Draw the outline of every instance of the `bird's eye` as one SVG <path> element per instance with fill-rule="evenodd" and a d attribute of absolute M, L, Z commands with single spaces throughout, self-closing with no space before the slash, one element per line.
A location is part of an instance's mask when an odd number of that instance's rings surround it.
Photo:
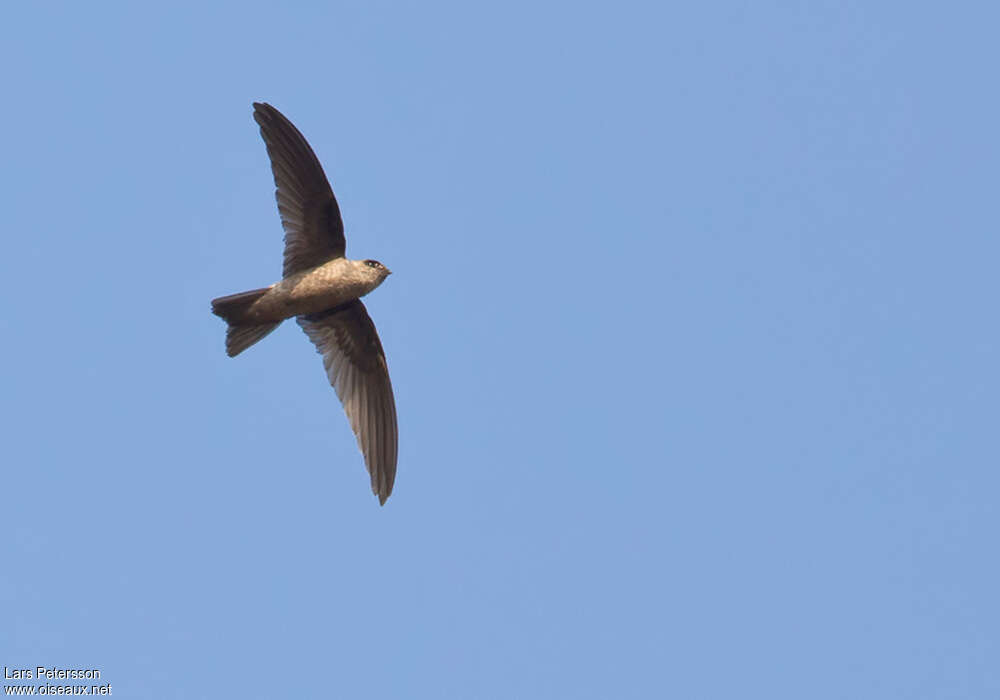
<path fill-rule="evenodd" d="M 365 260 L 364 263 L 370 267 L 376 268 L 380 268 L 381 264 L 377 261 L 373 260 Z"/>

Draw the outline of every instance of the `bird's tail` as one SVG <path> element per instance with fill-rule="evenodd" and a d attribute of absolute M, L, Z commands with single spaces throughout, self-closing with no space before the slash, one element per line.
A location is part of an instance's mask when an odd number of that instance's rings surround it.
<path fill-rule="evenodd" d="M 279 326 L 282 321 L 262 323 L 245 322 L 245 315 L 254 302 L 265 294 L 270 288 L 263 288 L 218 298 L 212 301 L 212 312 L 225 320 L 228 325 L 226 337 L 226 350 L 229 357 L 234 357 L 263 338 Z"/>

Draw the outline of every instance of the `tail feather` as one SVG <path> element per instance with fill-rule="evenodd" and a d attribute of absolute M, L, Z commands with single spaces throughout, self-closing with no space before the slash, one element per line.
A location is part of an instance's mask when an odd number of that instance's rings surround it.
<path fill-rule="evenodd" d="M 262 288 L 222 297 L 212 300 L 212 313 L 221 317 L 229 323 L 239 323 L 252 305 L 271 288 Z"/>
<path fill-rule="evenodd" d="M 226 337 L 226 350 L 228 356 L 234 357 L 266 336 L 278 327 L 281 322 L 277 322 L 254 325 L 228 325 Z"/>
<path fill-rule="evenodd" d="M 262 288 L 218 298 L 212 301 L 212 312 L 225 320 L 228 325 L 226 339 L 226 351 L 229 356 L 233 357 L 257 342 L 277 328 L 282 321 L 262 323 L 245 320 L 247 312 L 254 303 L 267 292 L 270 288 Z"/>

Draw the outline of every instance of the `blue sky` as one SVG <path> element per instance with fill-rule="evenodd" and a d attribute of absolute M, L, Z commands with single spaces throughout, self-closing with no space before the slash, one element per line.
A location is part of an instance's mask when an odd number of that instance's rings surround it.
<path fill-rule="evenodd" d="M 0 417 L 3 433 L 0 665 L 99 668 L 117 696 L 131 698 L 987 698 L 1000 694 L 998 370 L 998 182 L 997 7 L 990 3 L 383 3 L 239 3 L 215 4 L 21 3 L 4 8 L 0 29 L 4 82 L 4 303 Z M 281 233 L 265 151 L 250 113 L 252 100 L 274 103 L 306 134 L 324 165 L 344 212 L 350 257 L 381 259 L 396 273 L 366 300 L 386 349 L 398 404 L 401 458 L 394 496 L 379 509 L 343 413 L 306 336 L 290 323 L 233 361 L 223 354 L 224 325 L 209 313 L 210 298 L 273 283 L 281 271 Z"/>

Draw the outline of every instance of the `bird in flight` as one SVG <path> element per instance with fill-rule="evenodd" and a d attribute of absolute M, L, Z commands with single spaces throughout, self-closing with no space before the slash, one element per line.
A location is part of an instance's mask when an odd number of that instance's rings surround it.
<path fill-rule="evenodd" d="M 384 352 L 376 330 L 360 298 L 378 287 L 391 273 L 383 264 L 373 259 L 355 260 L 346 259 L 344 228 L 337 201 L 317 157 L 298 129 L 275 108 L 265 103 L 254 103 L 254 119 L 258 123 L 271 163 L 285 244 L 282 280 L 268 287 L 212 299 L 212 312 L 227 321 L 226 352 L 232 358 L 271 333 L 283 320 L 294 317 L 322 356 L 327 376 L 343 405 L 364 458 L 374 493 L 382 505 L 392 492 L 396 469 L 398 443 L 396 409 Z"/>

